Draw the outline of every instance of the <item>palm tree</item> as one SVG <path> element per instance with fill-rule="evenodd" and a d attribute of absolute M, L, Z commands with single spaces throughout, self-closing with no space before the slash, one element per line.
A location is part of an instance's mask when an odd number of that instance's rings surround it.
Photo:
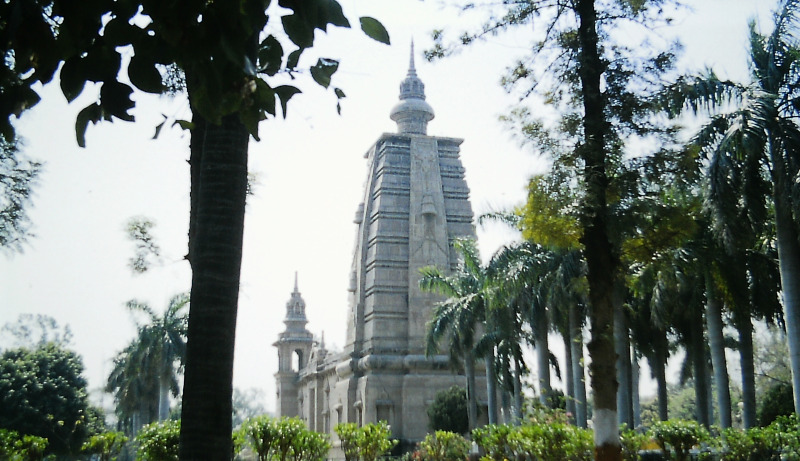
<path fill-rule="evenodd" d="M 452 275 L 446 275 L 438 268 L 432 266 L 421 268 L 420 290 L 443 294 L 447 298 L 435 305 L 428 325 L 426 354 L 430 356 L 437 353 L 442 339 L 447 338 L 449 353 L 452 361 L 463 361 L 467 384 L 469 430 L 477 428 L 477 404 L 475 366 L 475 344 L 480 325 L 485 320 L 486 306 L 486 281 L 485 268 L 482 267 L 476 244 L 473 240 L 459 239 L 454 241 L 454 246 L 460 257 L 458 265 Z"/>
<path fill-rule="evenodd" d="M 170 394 L 176 396 L 180 393 L 176 375 L 183 366 L 186 350 L 187 315 L 185 309 L 189 303 L 188 294 L 180 294 L 173 297 L 163 315 L 159 316 L 146 304 L 133 300 L 126 303 L 129 310 L 146 314 L 149 318 L 146 323 L 139 325 L 137 336 L 114 360 L 114 366 L 107 382 L 106 390 L 114 393 L 120 416 L 126 421 L 133 432 L 143 425 L 156 420 L 168 419 L 170 407 Z"/>
<path fill-rule="evenodd" d="M 734 110 L 716 114 L 697 137 L 696 142 L 711 149 L 734 152 L 734 160 L 762 165 L 771 182 L 770 194 L 774 207 L 774 215 L 784 312 L 791 359 L 795 410 L 800 412 L 800 306 L 800 247 L 798 223 L 794 216 L 800 206 L 795 197 L 799 185 L 795 180 L 800 170 L 800 131 L 795 120 L 800 111 L 800 103 L 796 89 L 800 48 L 794 34 L 800 2 L 796 0 L 781 0 L 775 15 L 774 29 L 768 36 L 758 33 L 754 20 L 750 25 L 750 52 L 751 84 L 743 85 L 721 81 L 713 74 L 681 80 L 665 100 L 667 106 L 675 113 L 687 108 L 697 113 L 702 109 L 723 110 L 732 105 Z"/>

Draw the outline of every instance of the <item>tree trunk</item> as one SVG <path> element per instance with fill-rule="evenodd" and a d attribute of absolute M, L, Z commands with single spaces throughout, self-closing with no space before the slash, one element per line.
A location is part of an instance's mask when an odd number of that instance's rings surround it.
<path fill-rule="evenodd" d="M 642 427 L 641 414 L 641 409 L 639 389 L 640 383 L 640 374 L 639 357 L 635 348 L 631 354 L 632 358 L 631 372 L 632 378 L 632 397 L 633 419 L 633 428 L 636 429 Z"/>
<path fill-rule="evenodd" d="M 757 423 L 756 418 L 756 401 L 754 355 L 752 319 L 748 316 L 742 315 L 742 318 L 735 319 L 737 329 L 739 333 L 739 345 L 740 363 L 742 382 L 742 424 L 745 429 L 756 427 Z"/>
<path fill-rule="evenodd" d="M 520 362 L 515 356 L 514 361 L 513 388 L 512 423 L 515 426 L 520 426 L 522 419 L 522 415 L 523 403 L 521 385 L 521 373 Z"/>
<path fill-rule="evenodd" d="M 231 432 L 233 359 L 242 249 L 247 178 L 247 152 L 249 135 L 237 116 L 227 116 L 217 125 L 196 123 L 192 135 L 190 167 L 192 174 L 189 256 L 192 272 L 191 302 L 189 315 L 180 442 L 180 460 L 212 459 L 217 460 L 230 459 L 232 451 Z M 196 115 L 192 121 L 200 121 Z"/>
<path fill-rule="evenodd" d="M 570 424 L 576 425 L 576 410 L 575 387 L 572 374 L 573 366 L 572 350 L 571 346 L 572 340 L 569 328 L 567 328 L 567 332 L 563 336 L 565 351 L 565 368 L 562 372 L 562 379 L 566 384 L 566 411 L 568 416 L 568 420 Z"/>
<path fill-rule="evenodd" d="M 694 378 L 695 398 L 695 406 L 697 421 L 709 429 L 711 423 L 711 419 L 709 413 L 709 402 L 707 388 L 709 384 L 707 373 L 707 363 L 705 351 L 705 344 L 703 330 L 702 312 L 698 311 L 693 317 L 690 323 L 688 358 L 691 360 Z"/>
<path fill-rule="evenodd" d="M 666 332 L 662 331 L 658 336 L 654 338 L 653 351 L 653 358 L 649 363 L 652 370 L 653 376 L 657 383 L 658 408 L 659 418 L 662 422 L 669 419 L 668 410 L 668 391 L 666 379 L 667 347 L 667 343 Z"/>
<path fill-rule="evenodd" d="M 544 406 L 549 407 L 549 397 L 551 393 L 551 389 L 549 359 L 549 340 L 548 336 L 549 326 L 546 309 L 542 308 L 538 308 L 533 324 L 537 360 L 539 389 L 539 400 Z"/>
<path fill-rule="evenodd" d="M 720 425 L 723 429 L 731 427 L 731 404 L 728 375 L 723 334 L 723 326 L 721 306 L 710 280 L 706 282 L 706 318 L 714 376 L 717 392 L 717 401 L 719 409 Z"/>
<path fill-rule="evenodd" d="M 487 401 L 488 420 L 489 424 L 498 424 L 497 397 L 497 392 L 495 366 L 493 350 L 489 351 L 485 359 L 486 363 L 485 371 L 486 375 Z"/>
<path fill-rule="evenodd" d="M 169 418 L 170 406 L 170 386 L 169 379 L 161 377 L 159 384 L 159 393 L 158 416 L 158 421 L 163 421 Z"/>
<path fill-rule="evenodd" d="M 791 180 L 786 172 L 784 162 L 774 141 L 770 143 L 771 149 L 770 154 L 772 163 L 773 189 L 773 199 L 775 207 L 775 220 L 780 276 L 785 319 L 791 366 L 795 413 L 800 413 L 800 257 L 800 245 L 797 228 L 794 222 L 790 204 L 790 190 L 789 185 Z"/>
<path fill-rule="evenodd" d="M 471 351 L 465 354 L 465 370 L 467 387 L 468 409 L 468 423 L 470 431 L 477 427 L 477 414 L 478 410 L 477 403 L 476 387 L 475 366 L 475 360 Z"/>
<path fill-rule="evenodd" d="M 599 39 L 596 28 L 597 17 L 594 0 L 576 0 L 573 5 L 579 21 L 577 38 L 579 49 L 578 66 L 584 115 L 583 123 L 584 139 L 578 153 L 584 162 L 584 181 L 586 190 L 582 212 L 582 238 L 588 270 L 587 277 L 589 287 L 591 340 L 588 345 L 591 360 L 590 373 L 594 407 L 593 417 L 594 429 L 595 459 L 599 461 L 621 461 L 621 449 L 617 419 L 616 396 L 617 386 L 615 364 L 616 356 L 613 342 L 614 326 L 612 293 L 619 266 L 612 252 L 607 227 L 608 213 L 606 199 L 607 187 L 605 134 L 608 127 L 604 112 L 604 100 L 601 88 L 601 78 L 604 70 L 599 53 Z"/>
<path fill-rule="evenodd" d="M 572 333 L 570 346 L 573 358 L 572 367 L 570 371 L 575 388 L 576 406 L 576 423 L 578 427 L 587 428 L 587 404 L 585 380 L 585 373 L 583 359 L 583 336 L 582 327 L 577 306 L 572 306 L 569 311 L 569 327 Z"/>
<path fill-rule="evenodd" d="M 618 424 L 626 424 L 629 429 L 634 427 L 633 419 L 632 398 L 632 379 L 629 332 L 627 327 L 627 323 L 623 309 L 621 297 L 618 292 L 614 298 L 614 336 L 615 350 L 617 357 L 617 379 L 619 386 L 617 392 Z"/>

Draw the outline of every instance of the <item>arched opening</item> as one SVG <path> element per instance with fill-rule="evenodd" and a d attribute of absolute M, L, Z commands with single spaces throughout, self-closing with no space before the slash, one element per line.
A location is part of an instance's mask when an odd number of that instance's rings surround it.
<path fill-rule="evenodd" d="M 292 355 L 292 362 L 291 367 L 292 371 L 296 373 L 299 372 L 302 367 L 303 363 L 303 351 L 300 349 L 296 349 Z"/>

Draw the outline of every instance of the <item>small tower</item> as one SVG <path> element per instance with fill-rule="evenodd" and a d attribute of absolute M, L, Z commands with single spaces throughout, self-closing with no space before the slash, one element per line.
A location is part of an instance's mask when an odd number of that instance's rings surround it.
<path fill-rule="evenodd" d="M 279 335 L 279 339 L 273 344 L 278 350 L 279 369 L 275 375 L 277 388 L 277 404 L 276 409 L 279 415 L 286 416 L 296 416 L 300 414 L 298 398 L 298 384 L 300 372 L 306 365 L 313 345 L 313 336 L 306 328 L 307 320 L 305 312 L 305 302 L 298 291 L 297 273 L 295 273 L 295 282 L 294 289 L 289 300 L 286 305 L 285 330 Z"/>

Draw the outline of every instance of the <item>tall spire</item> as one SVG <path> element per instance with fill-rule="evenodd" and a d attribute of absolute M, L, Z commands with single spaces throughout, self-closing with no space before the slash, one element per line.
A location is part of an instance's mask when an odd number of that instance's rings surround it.
<path fill-rule="evenodd" d="M 295 271 L 294 291 L 294 293 L 299 293 L 298 286 L 298 273 L 299 272 Z"/>
<path fill-rule="evenodd" d="M 412 76 L 412 75 L 416 77 L 416 73 L 414 55 L 414 44 L 413 37 L 411 41 L 410 54 L 410 58 L 409 65 L 408 76 Z"/>
<path fill-rule="evenodd" d="M 410 51 L 409 68 L 406 77 L 400 84 L 400 93 L 399 97 L 400 101 L 392 110 L 389 117 L 398 124 L 398 132 L 402 134 L 427 134 L 427 122 L 434 118 L 434 112 L 430 105 L 425 101 L 424 85 L 417 75 L 414 60 L 414 44 L 412 39 Z"/>

